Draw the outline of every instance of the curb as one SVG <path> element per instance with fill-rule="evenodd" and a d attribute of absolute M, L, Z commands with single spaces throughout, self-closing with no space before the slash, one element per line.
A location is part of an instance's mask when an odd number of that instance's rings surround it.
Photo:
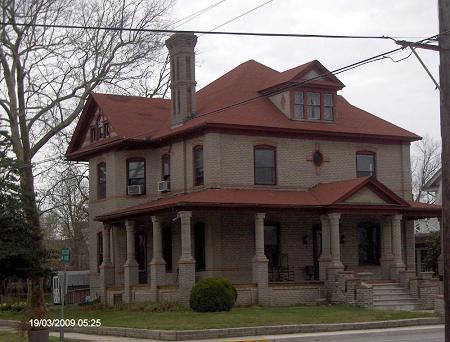
<path fill-rule="evenodd" d="M 194 340 L 237 337 L 272 335 L 304 333 L 311 333 L 371 329 L 406 327 L 442 324 L 442 320 L 438 317 L 431 317 L 429 318 L 420 318 L 396 320 L 352 323 L 314 324 L 307 324 L 268 326 L 248 327 L 217 329 L 195 330 L 157 330 L 130 328 L 112 327 L 67 327 L 63 330 L 67 332 L 123 337 L 142 338 L 171 341 Z M 19 326 L 20 322 L 11 320 L 0 320 L 0 326 L 15 328 Z M 50 328 L 50 331 L 59 331 L 59 328 Z"/>

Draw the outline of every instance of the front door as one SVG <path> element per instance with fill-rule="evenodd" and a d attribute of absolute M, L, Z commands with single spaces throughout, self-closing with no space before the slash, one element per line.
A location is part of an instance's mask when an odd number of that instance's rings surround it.
<path fill-rule="evenodd" d="M 139 284 L 143 284 L 147 283 L 147 241 L 145 232 L 135 232 L 135 258 L 138 265 L 138 274 Z"/>
<path fill-rule="evenodd" d="M 313 279 L 315 280 L 319 280 L 319 259 L 322 252 L 322 237 L 321 226 L 319 225 L 314 225 L 312 230 L 313 244 Z"/>
<path fill-rule="evenodd" d="M 380 265 L 381 243 L 380 224 L 373 222 L 363 222 L 358 224 L 359 238 L 359 265 Z"/>

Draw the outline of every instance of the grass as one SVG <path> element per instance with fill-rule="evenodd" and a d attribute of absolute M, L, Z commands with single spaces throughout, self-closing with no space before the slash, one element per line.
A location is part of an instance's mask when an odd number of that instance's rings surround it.
<path fill-rule="evenodd" d="M 67 306 L 65 318 L 74 318 L 101 319 L 102 326 L 107 326 L 154 329 L 177 330 L 219 328 L 290 324 L 362 322 L 400 319 L 426 317 L 434 317 L 433 313 L 392 311 L 371 310 L 349 306 L 311 306 L 279 307 L 263 307 L 235 308 L 228 312 L 206 313 L 199 313 L 177 307 L 164 312 L 155 312 L 155 305 L 142 305 L 136 306 L 123 306 L 116 308 Z M 17 313 L 4 312 L 0 314 L 0 319 L 20 319 L 21 315 Z M 57 318 L 59 314 L 59 306 L 54 306 L 49 309 L 49 318 Z"/>

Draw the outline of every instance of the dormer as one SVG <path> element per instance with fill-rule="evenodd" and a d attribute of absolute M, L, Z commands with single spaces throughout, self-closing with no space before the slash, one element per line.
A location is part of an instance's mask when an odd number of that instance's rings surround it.
<path fill-rule="evenodd" d="M 338 78 L 333 75 L 318 61 L 313 61 L 278 74 L 274 79 L 270 80 L 265 88 L 259 92 L 266 95 L 277 108 L 285 115 L 292 120 L 319 122 L 334 122 L 336 119 L 336 101 L 337 91 L 342 89 L 344 85 Z"/>

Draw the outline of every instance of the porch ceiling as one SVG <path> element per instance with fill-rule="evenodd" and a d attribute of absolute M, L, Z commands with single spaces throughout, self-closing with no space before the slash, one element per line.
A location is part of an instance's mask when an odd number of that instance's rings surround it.
<path fill-rule="evenodd" d="M 97 216 L 95 220 L 104 222 L 115 221 L 138 216 L 153 214 L 171 209 L 176 210 L 186 210 L 198 208 L 240 208 L 254 210 L 277 209 L 296 209 L 322 211 L 324 212 L 332 210 L 341 211 L 345 213 L 371 213 L 380 215 L 398 213 L 413 218 L 434 217 L 441 216 L 441 206 L 426 204 L 405 201 L 377 180 L 367 177 L 329 183 L 321 183 L 306 191 L 281 191 L 269 189 L 206 189 L 186 194 L 163 198 L 138 205 L 125 208 Z M 382 199 L 384 203 L 376 202 L 354 202 L 345 202 L 363 189 L 368 189 L 375 195 Z"/>

